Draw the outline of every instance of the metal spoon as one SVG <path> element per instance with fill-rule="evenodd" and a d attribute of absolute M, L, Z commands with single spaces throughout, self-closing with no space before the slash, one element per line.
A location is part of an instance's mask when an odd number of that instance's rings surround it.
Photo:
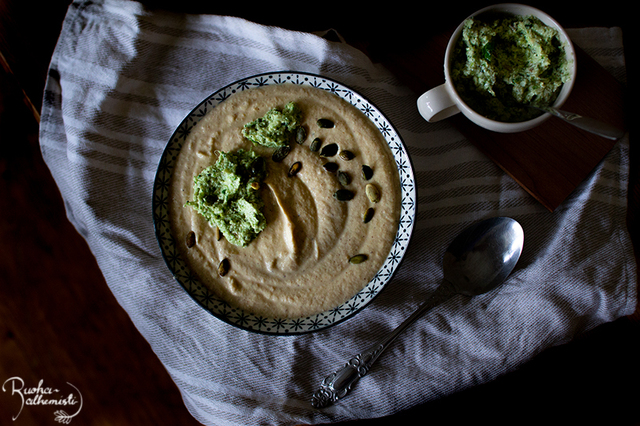
<path fill-rule="evenodd" d="M 582 116 L 578 114 L 556 109 L 552 107 L 540 107 L 531 105 L 530 107 L 541 111 L 546 112 L 588 132 L 616 141 L 622 138 L 625 133 L 623 130 L 611 125 L 592 118 Z"/>
<path fill-rule="evenodd" d="M 428 310 L 457 294 L 472 296 L 488 292 L 502 283 L 512 271 L 520 257 L 524 240 L 524 232 L 519 223 L 511 218 L 499 217 L 484 220 L 476 223 L 467 228 L 452 241 L 443 258 L 443 268 L 444 278 L 443 282 L 430 298 L 425 301 L 419 308 L 389 335 L 371 348 L 351 358 L 346 365 L 325 378 L 319 390 L 314 393 L 311 402 L 314 407 L 321 408 L 331 405 L 350 391 L 354 383 L 367 374 L 370 368 L 380 355 L 402 331 Z"/>

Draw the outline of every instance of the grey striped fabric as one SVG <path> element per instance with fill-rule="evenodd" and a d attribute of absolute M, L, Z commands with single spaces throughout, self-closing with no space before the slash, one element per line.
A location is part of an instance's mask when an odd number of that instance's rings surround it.
<path fill-rule="evenodd" d="M 63 195 L 69 219 L 88 242 L 113 293 L 176 382 L 192 415 L 205 425 L 225 425 L 314 423 L 383 416 L 485 382 L 514 369 L 548 347 L 566 342 L 594 326 L 633 312 L 636 301 L 636 270 L 625 222 L 629 151 L 628 137 L 618 143 L 605 160 L 553 214 L 541 206 L 447 123 L 429 124 L 417 114 L 416 95 L 400 84 L 390 73 L 347 44 L 328 41 L 317 35 L 262 26 L 238 18 L 171 14 L 145 10 L 139 3 L 117 0 L 75 1 L 70 7 L 52 60 L 44 98 L 40 138 L 42 153 Z M 151 204 L 152 185 L 159 158 L 174 129 L 195 105 L 219 88 L 250 75 L 279 70 L 305 71 L 330 77 L 358 91 L 376 104 L 398 129 L 411 156 L 417 180 L 419 204 L 412 243 L 396 277 L 365 311 L 338 326 L 307 335 L 279 337 L 259 335 L 233 328 L 205 312 L 178 285 L 163 262 L 153 231 Z M 435 309 L 406 331 L 344 402 L 323 410 L 312 409 L 309 398 L 324 377 L 399 324 L 440 283 L 442 252 L 456 233 L 473 221 L 500 214 L 518 219 L 525 229 L 525 248 L 517 269 L 503 287 L 473 299 L 457 297 Z M 576 41 L 624 81 L 620 31 L 600 28 L 570 32 Z"/>

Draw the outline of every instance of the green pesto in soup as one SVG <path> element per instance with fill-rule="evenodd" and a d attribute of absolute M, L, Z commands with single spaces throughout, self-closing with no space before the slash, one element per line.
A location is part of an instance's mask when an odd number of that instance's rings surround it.
<path fill-rule="evenodd" d="M 217 226 L 228 241 L 235 245 L 243 247 L 247 246 L 266 227 L 266 221 L 262 211 L 264 204 L 259 192 L 260 185 L 266 176 L 266 171 L 264 159 L 253 151 L 247 151 L 240 149 L 234 152 L 220 152 L 217 162 L 213 165 L 206 168 L 194 178 L 194 200 L 189 201 L 185 204 L 192 207 L 213 225 Z"/>
<path fill-rule="evenodd" d="M 534 16 L 492 15 L 473 18 L 466 20 L 453 56 L 451 71 L 452 82 L 460 97 L 475 111 L 488 118 L 504 122 L 515 122 L 528 120 L 541 113 L 525 105 L 548 106 L 554 102 L 562 86 L 570 77 L 569 67 L 564 48 L 556 30 L 547 26 Z"/>
<path fill-rule="evenodd" d="M 302 117 L 301 111 L 295 103 L 290 102 L 282 108 L 273 108 L 266 112 L 264 116 L 257 119 L 245 125 L 242 131 L 243 136 L 255 144 L 276 148 L 284 146 L 288 144 L 295 130 L 299 127 Z"/>

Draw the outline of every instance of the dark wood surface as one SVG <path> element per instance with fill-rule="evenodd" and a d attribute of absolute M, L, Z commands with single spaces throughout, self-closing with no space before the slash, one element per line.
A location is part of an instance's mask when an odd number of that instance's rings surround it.
<path fill-rule="evenodd" d="M 85 402 L 81 413 L 70 425 L 198 425 L 184 407 L 178 389 L 109 290 L 85 242 L 66 219 L 63 201 L 41 156 L 37 138 L 40 104 L 47 68 L 69 1 L 52 0 L 37 7 L 18 0 L 0 0 L 0 145 L 0 371 L 0 384 L 17 375 L 28 385 L 63 386 L 67 382 L 74 384 L 82 393 Z M 640 317 L 637 313 L 602 326 L 569 344 L 548 350 L 517 371 L 495 381 L 388 418 L 343 424 L 381 425 L 404 421 L 415 416 L 438 423 L 446 416 L 452 423 L 464 419 L 505 421 L 507 415 L 554 424 L 640 424 L 638 405 Z M 237 15 L 259 22 L 310 32 L 333 27 L 376 60 L 384 49 L 402 44 L 428 47 L 465 16 L 482 5 L 429 8 L 430 17 L 401 4 L 390 12 L 363 16 L 323 13 L 317 9 L 303 19 L 236 7 L 204 6 L 197 2 L 154 2 L 149 5 L 180 11 Z M 583 10 L 579 15 L 559 9 L 558 2 L 540 6 L 566 26 L 622 26 L 626 32 L 632 11 L 621 2 L 601 4 L 602 10 Z M 28 407 L 12 422 L 20 404 L 16 397 L 0 390 L 0 424 L 42 425 L 55 424 L 50 407 Z M 640 199 L 637 152 L 632 134 L 632 185 L 630 193 L 631 215 L 629 225 L 636 242 L 638 233 L 635 211 Z M 633 56 L 627 53 L 630 81 L 637 73 Z M 493 413 L 488 406 L 498 401 L 507 408 Z M 625 37 L 627 51 L 638 47 Z M 624 93 L 636 87 L 632 80 Z"/>

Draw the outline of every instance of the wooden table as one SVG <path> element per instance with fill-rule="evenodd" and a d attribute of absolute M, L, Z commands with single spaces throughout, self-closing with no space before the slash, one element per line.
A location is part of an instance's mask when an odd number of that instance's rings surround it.
<path fill-rule="evenodd" d="M 43 379 L 45 386 L 69 382 L 81 389 L 84 399 L 83 416 L 72 424 L 163 425 L 198 424 L 188 413 L 172 380 L 111 293 L 84 241 L 66 219 L 63 202 L 41 156 L 37 138 L 39 110 L 48 65 L 69 1 L 51 0 L 38 6 L 15 0 L 0 0 L 0 138 L 2 149 L 0 156 L 0 204 L 2 213 L 0 255 L 0 383 L 15 375 L 34 385 Z M 636 314 L 604 325 L 571 343 L 545 352 L 518 371 L 495 381 L 394 416 L 393 421 L 401 422 L 415 415 L 435 421 L 445 415 L 457 420 L 463 418 L 491 419 L 484 405 L 499 400 L 521 413 L 535 414 L 562 408 L 553 418 L 568 420 L 573 424 L 608 418 L 611 424 L 640 423 L 638 405 L 640 314 Z M 456 4 L 418 12 L 414 7 L 401 4 L 389 11 L 387 6 L 351 15 L 331 2 L 315 5 L 313 14 L 296 13 L 294 18 L 260 8 L 244 10 L 237 7 L 203 6 L 195 2 L 147 1 L 150 6 L 180 11 L 236 15 L 258 22 L 303 31 L 314 31 L 333 27 L 374 59 L 389 58 L 386 51 L 401 42 L 406 46 L 423 48 L 442 36 L 472 10 Z M 558 2 L 533 2 L 569 28 L 580 26 L 621 26 L 625 32 L 629 76 L 637 75 L 635 52 L 637 45 L 629 36 L 631 9 L 618 0 L 598 5 L 606 10 L 585 8 L 576 14 L 559 8 Z M 630 228 L 637 246 L 639 230 L 635 213 L 639 204 L 638 154 L 632 133 L 632 180 L 630 194 Z M 53 425 L 50 408 L 24 410 L 15 425 Z M 5 392 L 0 392 L 0 423 L 9 425 L 20 404 Z M 389 424 L 390 418 L 344 423 L 362 425 Z M 635 123 L 627 121 L 635 132 Z"/>

